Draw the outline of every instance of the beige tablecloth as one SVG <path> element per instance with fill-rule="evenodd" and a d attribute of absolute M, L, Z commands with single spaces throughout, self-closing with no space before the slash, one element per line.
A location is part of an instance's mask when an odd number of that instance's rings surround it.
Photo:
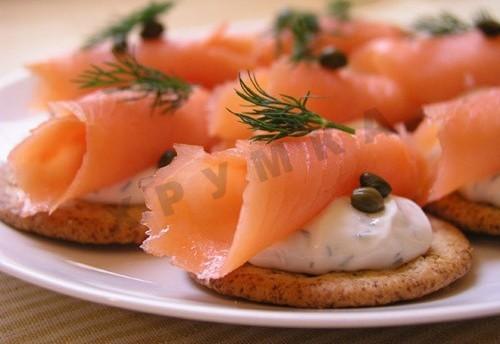
<path fill-rule="evenodd" d="M 142 314 L 99 305 L 53 293 L 0 273 L 0 343 L 159 343 L 163 342 L 194 343 L 255 343 L 266 342 L 287 343 L 291 342 L 312 343 L 402 342 L 407 343 L 430 342 L 452 343 L 461 342 L 500 342 L 500 317 L 433 325 L 381 329 L 313 330 L 262 328 L 213 324 Z M 30 61 L 67 48 L 78 46 L 85 34 L 106 21 L 115 13 L 121 13 L 148 1 L 134 0 L 87 0 L 83 1 L 45 0 L 0 0 L 0 76 Z M 184 0 L 178 2 L 178 7 L 169 17 L 170 27 L 181 27 L 210 24 L 221 20 L 246 19 L 269 17 L 273 12 L 287 3 L 321 10 L 325 1 L 233 0 L 216 1 Z M 418 12 L 431 12 L 439 8 L 447 8 L 469 14 L 472 9 L 485 6 L 500 14 L 500 0 L 456 1 L 368 1 L 358 0 L 360 14 L 403 22 L 415 17 Z"/>

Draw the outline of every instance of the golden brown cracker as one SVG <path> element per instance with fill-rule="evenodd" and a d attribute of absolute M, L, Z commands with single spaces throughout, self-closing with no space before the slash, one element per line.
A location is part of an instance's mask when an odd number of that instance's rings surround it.
<path fill-rule="evenodd" d="M 500 208 L 495 207 L 484 203 L 470 201 L 461 196 L 458 191 L 445 197 L 426 206 L 426 210 L 430 213 L 438 217 L 448 221 L 460 228 L 467 231 L 492 235 L 500 235 Z"/>
<path fill-rule="evenodd" d="M 6 166 L 1 166 L 0 171 L 0 220 L 17 229 L 42 235 L 47 237 L 59 239 L 85 244 L 140 244 L 145 238 L 146 227 L 140 224 L 142 214 L 147 208 L 143 205 L 118 205 L 94 203 L 78 200 L 67 204 L 56 210 L 50 215 L 46 212 L 42 212 L 26 217 L 20 215 L 23 202 L 20 197 L 21 191 L 13 182 Z"/>
<path fill-rule="evenodd" d="M 427 253 L 395 269 L 375 271 L 343 272 L 334 272 L 317 276 L 313 276 L 257 267 L 247 263 L 221 279 L 201 280 L 191 275 L 195 281 L 221 294 L 265 303 L 305 308 L 329 308 L 375 306 L 416 299 L 446 287 L 467 273 L 472 265 L 472 249 L 469 242 L 460 231 L 448 223 L 435 219 L 431 219 L 434 235 L 431 247 Z"/>

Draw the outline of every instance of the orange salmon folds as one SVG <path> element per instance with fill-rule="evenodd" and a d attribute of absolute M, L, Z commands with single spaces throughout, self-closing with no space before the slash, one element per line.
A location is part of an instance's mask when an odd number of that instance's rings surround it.
<path fill-rule="evenodd" d="M 430 191 L 426 200 L 431 201 L 439 199 L 465 185 L 494 175 L 500 171 L 500 87 L 479 90 L 459 98 L 441 103 L 429 105 L 424 108 L 426 119 L 409 138 L 411 144 L 426 158 L 429 171 Z"/>
<path fill-rule="evenodd" d="M 317 113 L 323 117 L 337 122 L 344 123 L 362 119 L 375 120 L 387 126 L 391 126 L 399 122 L 409 121 L 419 116 L 420 112 L 405 95 L 397 84 L 388 77 L 358 73 L 346 68 L 334 71 L 326 70 L 319 65 L 311 62 L 290 63 L 287 58 L 283 58 L 273 63 L 270 67 L 256 70 L 254 74 L 256 79 L 265 91 L 275 96 L 284 94 L 298 98 L 303 97 L 307 92 L 311 93 L 307 103 L 308 109 Z M 209 103 L 209 128 L 211 135 L 231 144 L 240 139 L 246 139 L 252 136 L 251 130 L 229 111 L 245 111 L 248 105 L 235 93 L 234 89 L 240 89 L 239 82 L 235 81 L 217 87 L 211 95 Z M 242 74 L 242 79 L 247 83 L 247 76 Z"/>
<path fill-rule="evenodd" d="M 327 70 L 314 63 L 291 63 L 285 58 L 276 60 L 267 68 L 261 68 L 256 71 L 256 78 L 270 95 L 286 94 L 296 97 L 302 97 L 310 90 L 311 96 L 308 102 L 309 109 L 331 120 L 344 123 L 366 118 L 369 113 L 376 110 L 380 115 L 378 119 L 385 126 L 389 127 L 400 122 L 413 123 L 421 119 L 423 105 L 453 98 L 467 91 L 482 87 L 500 85 L 500 65 L 497 60 L 500 55 L 500 38 L 487 38 L 479 32 L 473 31 L 461 34 L 439 37 L 408 37 L 403 34 L 367 40 L 350 54 L 348 66 L 337 70 Z M 231 145 L 236 140 L 250 137 L 250 131 L 231 115 L 227 108 L 237 111 L 244 105 L 232 90 L 239 87 L 237 82 L 218 87 L 211 97 L 210 104 L 210 133 Z"/>
<path fill-rule="evenodd" d="M 385 76 L 395 81 L 414 104 L 419 106 L 430 103 L 442 101 L 458 96 L 465 91 L 486 86 L 500 86 L 500 65 L 498 61 L 500 54 L 500 37 L 494 38 L 485 37 L 481 32 L 476 30 L 461 34 L 449 35 L 440 37 L 390 38 L 385 38 L 372 41 L 356 51 L 351 57 L 350 62 L 353 69 L 359 72 L 368 73 Z"/>
<path fill-rule="evenodd" d="M 52 211 L 65 202 L 124 180 L 148 168 L 155 166 L 160 156 L 177 142 L 201 145 L 208 145 L 211 141 L 207 132 L 206 113 L 207 91 L 196 87 L 186 103 L 172 113 L 164 114 L 160 110 L 152 112 L 152 97 L 145 97 L 130 91 L 112 92 L 114 93 L 97 92 L 75 101 L 52 103 L 52 117 L 33 131 L 30 136 L 13 149 L 8 158 L 17 182 L 30 199 L 31 211 L 47 210 Z"/>
<path fill-rule="evenodd" d="M 145 187 L 145 198 L 149 211 L 144 214 L 144 224 L 150 228 L 149 237 L 142 246 L 149 253 L 159 256 L 168 256 L 174 264 L 203 278 L 214 278 L 223 276 L 245 263 L 262 249 L 284 238 L 300 228 L 335 198 L 349 194 L 358 183 L 359 175 L 367 170 L 382 176 L 390 182 L 396 194 L 417 200 L 421 199 L 420 189 L 416 186 L 426 177 L 421 172 L 421 161 L 397 135 L 381 133 L 369 137 L 361 131 L 355 136 L 334 130 L 324 130 L 299 138 L 286 139 L 268 144 L 239 141 L 234 148 L 208 154 L 199 147 L 184 145 L 175 145 L 178 156 L 170 165 L 159 170 L 152 181 Z"/>
<path fill-rule="evenodd" d="M 180 78 L 190 83 L 210 88 L 225 81 L 234 79 L 240 70 L 253 69 L 257 64 L 257 37 L 253 35 L 241 35 L 237 36 L 226 34 L 222 26 L 206 38 L 189 41 L 183 41 L 167 39 L 140 41 L 132 46 L 133 55 L 141 64 Z M 103 44 L 88 50 L 79 50 L 62 56 L 31 64 L 27 67 L 39 79 L 34 102 L 37 107 L 45 107 L 47 102 L 61 100 L 73 99 L 88 93 L 89 89 L 82 89 L 73 81 L 92 65 L 98 65 L 115 60 L 109 44 Z"/>

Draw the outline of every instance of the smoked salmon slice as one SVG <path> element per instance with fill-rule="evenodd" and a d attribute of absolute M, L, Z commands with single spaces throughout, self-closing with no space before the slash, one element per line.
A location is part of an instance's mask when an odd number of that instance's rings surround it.
<path fill-rule="evenodd" d="M 396 81 L 406 93 L 415 103 L 420 105 L 447 100 L 458 96 L 465 91 L 480 87 L 500 85 L 500 66 L 498 62 L 500 54 L 500 38 L 487 37 L 479 31 L 472 31 L 467 33 L 437 37 L 393 38 L 378 39 L 369 43 L 355 52 L 350 59 L 352 68 L 358 71 L 386 76 Z"/>
<path fill-rule="evenodd" d="M 236 90 L 242 91 L 238 81 L 232 81 L 219 86 L 214 89 L 211 95 L 208 103 L 209 119 L 209 132 L 211 136 L 216 137 L 226 143 L 230 146 L 234 144 L 236 140 L 249 138 L 253 133 L 248 126 L 239 121 L 237 117 L 230 112 L 232 111 L 236 112 L 243 111 L 250 105 L 237 95 Z M 258 69 L 253 74 L 258 82 L 263 88 L 268 88 L 269 81 L 269 69 Z M 241 77 L 246 83 L 250 84 L 247 74 L 242 74 Z"/>
<path fill-rule="evenodd" d="M 179 155 L 170 165 L 158 170 L 154 178 L 145 188 L 146 204 L 150 210 L 144 214 L 144 224 L 150 228 L 149 237 L 143 244 L 144 251 L 157 256 L 168 256 L 174 264 L 202 278 L 217 278 L 225 275 L 242 265 L 260 251 L 299 229 L 316 215 L 336 197 L 349 194 L 359 184 L 359 177 L 362 172 L 370 171 L 386 178 L 391 184 L 395 194 L 419 200 L 421 191 L 418 186 L 423 177 L 418 158 L 397 135 L 382 133 L 371 135 L 361 132 L 353 136 L 336 130 L 320 130 L 303 137 L 286 139 L 266 144 L 240 140 L 234 148 L 209 154 L 199 147 L 180 145 L 174 146 Z"/>
<path fill-rule="evenodd" d="M 399 27 L 392 24 L 366 20 L 362 19 L 355 19 L 344 21 L 340 21 L 330 17 L 320 17 L 320 24 L 323 33 L 318 39 L 317 48 L 323 48 L 327 46 L 332 46 L 348 54 L 353 52 L 367 43 L 375 39 L 382 38 L 398 38 L 407 36 L 407 33 Z"/>
<path fill-rule="evenodd" d="M 338 122 L 345 123 L 360 119 L 368 119 L 380 121 L 385 125 L 389 126 L 402 121 L 409 121 L 420 115 L 419 108 L 409 101 L 396 83 L 387 77 L 358 73 L 346 68 L 335 71 L 328 70 L 315 63 L 308 62 L 292 63 L 285 59 L 281 59 L 268 68 L 260 69 L 255 72 L 255 76 L 258 82 L 269 94 L 277 96 L 283 94 L 299 98 L 305 96 L 309 92 L 308 108 L 325 118 Z M 216 88 L 209 102 L 210 106 L 210 115 L 209 126 L 212 135 L 229 142 L 250 137 L 252 132 L 234 116 L 229 110 L 237 112 L 247 106 L 233 90 L 240 88 L 238 81 L 222 85 Z"/>
<path fill-rule="evenodd" d="M 206 104 L 208 97 L 207 91 L 196 87 L 187 101 L 171 114 L 151 109 L 153 99 L 131 91 L 110 92 L 98 91 L 75 101 L 52 103 L 52 117 L 32 131 L 31 135 L 13 149 L 9 155 L 8 160 L 13 170 L 16 181 L 29 198 L 26 214 L 41 211 L 53 211 L 64 202 L 81 197 L 88 193 L 121 181 L 155 165 L 162 154 L 176 142 L 205 145 L 209 142 L 206 119 Z"/>
<path fill-rule="evenodd" d="M 210 88 L 225 81 L 234 79 L 240 70 L 253 69 L 257 63 L 257 35 L 236 35 L 227 34 L 223 26 L 205 38 L 191 41 L 166 39 L 140 41 L 131 46 L 132 53 L 138 62 L 146 66 L 183 79 L 190 83 Z M 50 101 L 74 99 L 85 94 L 88 90 L 80 89 L 74 80 L 92 65 L 96 65 L 115 60 L 110 44 L 103 44 L 88 50 L 80 50 L 64 55 L 29 65 L 30 71 L 37 77 L 39 82 L 35 97 L 35 105 L 43 107 Z"/>
<path fill-rule="evenodd" d="M 427 159 L 432 183 L 428 197 L 428 201 L 435 201 L 467 184 L 476 182 L 500 172 L 500 88 L 490 88 L 477 91 L 456 99 L 440 103 L 429 105 L 424 107 L 426 118 L 410 138 L 413 144 Z"/>

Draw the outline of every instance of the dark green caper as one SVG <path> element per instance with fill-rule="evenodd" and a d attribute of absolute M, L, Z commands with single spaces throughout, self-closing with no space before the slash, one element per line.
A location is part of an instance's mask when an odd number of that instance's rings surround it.
<path fill-rule="evenodd" d="M 375 188 L 371 187 L 361 187 L 354 190 L 351 195 L 351 205 L 358 210 L 367 213 L 375 213 L 384 210 L 384 200 L 382 196 Z"/>
<path fill-rule="evenodd" d="M 318 59 L 321 66 L 328 69 L 337 69 L 346 66 L 348 62 L 347 56 L 341 51 L 333 47 L 325 47 L 321 53 Z"/>
<path fill-rule="evenodd" d="M 126 36 L 120 35 L 118 36 L 113 37 L 113 41 L 112 52 L 114 54 L 122 54 L 126 52 L 128 47 Z"/>
<path fill-rule="evenodd" d="M 366 172 L 360 175 L 360 185 L 363 187 L 371 187 L 376 189 L 384 198 L 388 196 L 392 191 L 392 188 L 388 182 L 381 177 L 372 173 Z"/>
<path fill-rule="evenodd" d="M 162 154 L 158 162 L 158 168 L 161 168 L 166 166 L 170 164 L 177 155 L 176 151 L 174 149 L 170 149 L 166 151 L 166 152 Z"/>
<path fill-rule="evenodd" d="M 484 19 L 477 22 L 476 26 L 485 36 L 490 37 L 495 37 L 499 35 L 500 35 L 500 23 L 493 19 Z"/>
<path fill-rule="evenodd" d="M 143 26 L 140 34 L 142 38 L 146 40 L 151 39 L 155 39 L 159 38 L 162 34 L 164 30 L 164 26 L 160 23 L 156 21 L 151 21 L 145 22 Z"/>

